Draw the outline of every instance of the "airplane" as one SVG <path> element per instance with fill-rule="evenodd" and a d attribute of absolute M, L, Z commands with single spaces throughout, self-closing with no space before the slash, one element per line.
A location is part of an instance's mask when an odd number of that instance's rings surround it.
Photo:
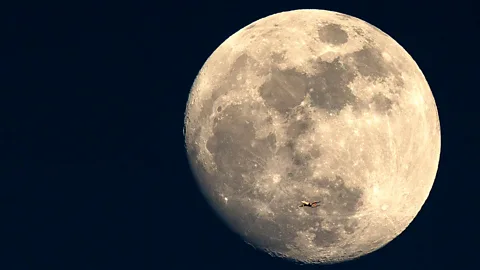
<path fill-rule="evenodd" d="M 318 204 L 320 201 L 309 202 L 307 201 L 301 201 L 302 204 L 298 207 L 310 207 L 314 208 L 318 206 Z"/>

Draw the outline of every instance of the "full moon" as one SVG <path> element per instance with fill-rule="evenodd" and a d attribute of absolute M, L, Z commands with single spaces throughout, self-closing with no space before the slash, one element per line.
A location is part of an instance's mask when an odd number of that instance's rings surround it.
<path fill-rule="evenodd" d="M 203 66 L 193 84 L 187 105 L 184 130 L 189 161 L 200 188 L 207 200 L 229 227 L 248 243 L 272 255 L 287 258 L 298 262 L 328 264 L 354 259 L 379 249 L 401 234 L 417 215 L 430 193 L 438 167 L 440 152 L 440 125 L 435 101 L 426 79 L 412 57 L 390 36 L 363 20 L 336 12 L 321 10 L 296 10 L 275 14 L 256 21 L 233 34 L 216 49 Z M 318 207 L 299 207 L 302 201 L 319 201 Z"/>

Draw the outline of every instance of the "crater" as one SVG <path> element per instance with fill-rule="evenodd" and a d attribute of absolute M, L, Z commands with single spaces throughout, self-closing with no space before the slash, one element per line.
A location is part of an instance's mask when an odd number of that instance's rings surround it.
<path fill-rule="evenodd" d="M 328 24 L 328 25 L 320 27 L 318 31 L 318 35 L 320 40 L 326 43 L 329 43 L 335 45 L 340 45 L 346 43 L 348 40 L 348 36 L 347 32 L 342 29 L 340 25 L 336 24 Z"/>

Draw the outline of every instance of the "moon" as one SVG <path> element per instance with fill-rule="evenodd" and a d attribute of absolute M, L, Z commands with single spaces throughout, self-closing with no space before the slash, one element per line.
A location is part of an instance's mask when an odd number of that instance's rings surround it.
<path fill-rule="evenodd" d="M 440 123 L 434 97 L 424 76 L 414 60 L 394 39 L 371 24 L 352 16 L 325 10 L 295 10 L 272 15 L 254 22 L 235 33 L 222 43 L 207 60 L 194 81 L 187 104 L 184 131 L 188 158 L 201 191 L 214 209 L 230 228 L 248 243 L 272 255 L 303 263 L 330 264 L 354 259 L 379 249 L 401 234 L 417 215 L 430 193 L 438 167 L 440 152 Z M 298 207 L 302 200 L 321 201 L 316 208 Z"/>

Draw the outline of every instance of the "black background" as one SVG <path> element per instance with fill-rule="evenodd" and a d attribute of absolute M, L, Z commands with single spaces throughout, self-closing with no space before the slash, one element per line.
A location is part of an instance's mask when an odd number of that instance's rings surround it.
<path fill-rule="evenodd" d="M 0 269 L 246 269 L 316 269 L 320 266 L 302 266 L 266 255 L 246 244 L 228 229 L 209 207 L 197 188 L 187 161 L 182 130 L 185 107 L 190 88 L 197 73 L 213 50 L 237 30 L 258 19 L 282 11 L 305 8 L 334 10 L 366 20 L 392 36 L 412 55 L 426 76 L 437 102 L 442 130 L 442 153 L 436 181 L 428 200 L 417 217 L 404 233 L 379 251 L 354 261 L 320 268 L 340 269 L 478 269 L 478 178 L 479 84 L 480 16 L 475 1 L 297 1 L 258 1 L 137 1 L 133 2 L 79 1 L 20 3 L 2 9 L 0 78 Z"/>

